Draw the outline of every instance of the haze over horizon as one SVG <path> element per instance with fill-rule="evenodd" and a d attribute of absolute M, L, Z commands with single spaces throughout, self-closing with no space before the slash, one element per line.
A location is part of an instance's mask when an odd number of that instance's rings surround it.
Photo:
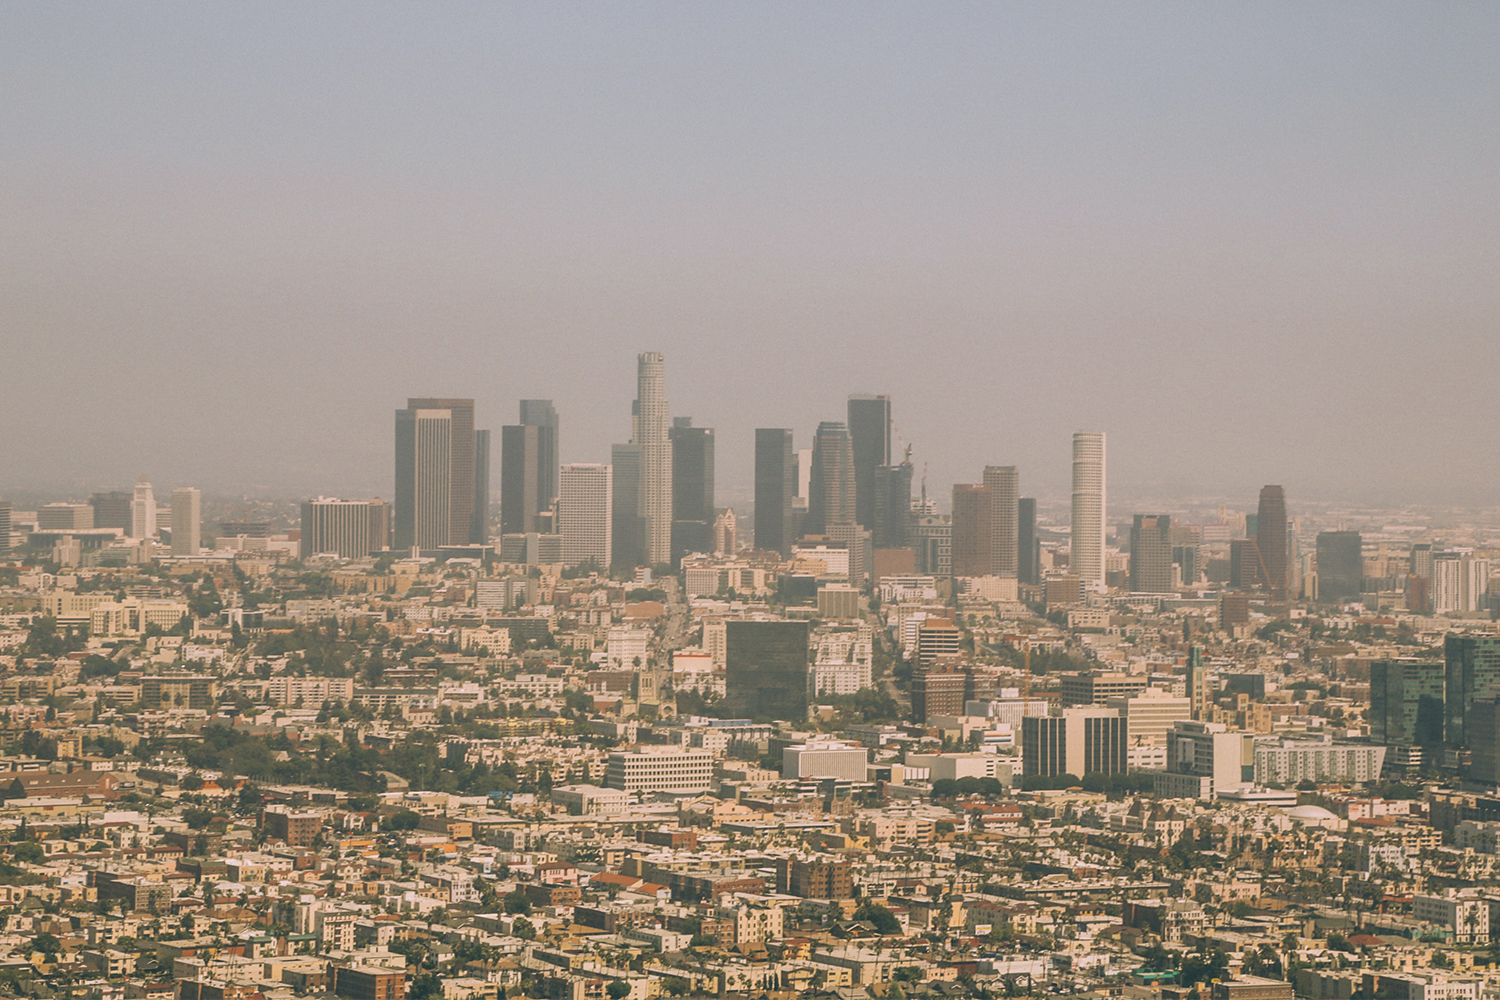
<path fill-rule="evenodd" d="M 1112 494 L 1254 496 L 1261 483 L 1285 483 L 1290 499 L 1492 505 L 1500 489 L 1500 426 L 1485 403 L 1500 380 L 1500 185 L 1500 9 L 1481 6 L 1319 5 L 998 7 L 992 5 L 446 5 L 437 11 L 353 4 L 0 8 L 0 318 L 11 374 L 0 400 L 0 498 L 12 489 L 116 488 L 144 473 L 163 485 L 389 495 L 393 413 L 410 396 L 474 396 L 480 428 L 514 423 L 519 398 L 553 398 L 561 415 L 563 461 L 609 461 L 609 444 L 628 438 L 637 352 L 664 351 L 670 410 L 719 431 L 718 479 L 725 492 L 749 491 L 754 427 L 791 426 L 805 448 L 819 420 L 842 420 L 848 393 L 890 393 L 898 436 L 939 497 L 992 464 L 1019 465 L 1023 493 L 1057 499 L 1068 491 L 1070 433 L 1106 430 Z"/>

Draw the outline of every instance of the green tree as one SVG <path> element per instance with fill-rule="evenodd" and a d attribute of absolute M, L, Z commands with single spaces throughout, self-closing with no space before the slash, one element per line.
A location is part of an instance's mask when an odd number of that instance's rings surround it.
<path fill-rule="evenodd" d="M 872 901 L 865 901 L 854 912 L 854 920 L 869 921 L 880 934 L 892 934 L 899 933 L 901 929 L 900 922 L 890 910 L 882 904 Z"/>
<path fill-rule="evenodd" d="M 612 1000 L 620 1000 L 630 994 L 631 990 L 629 983 L 623 980 L 615 980 L 610 983 L 606 989 L 607 996 Z"/>

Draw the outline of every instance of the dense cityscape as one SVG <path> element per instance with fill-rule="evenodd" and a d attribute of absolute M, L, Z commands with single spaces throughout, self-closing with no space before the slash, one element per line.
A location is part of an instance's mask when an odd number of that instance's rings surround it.
<path fill-rule="evenodd" d="M 670 411 L 667 357 L 642 352 L 608 462 L 576 462 L 553 400 L 521 399 L 516 424 L 477 412 L 473 398 L 409 398 L 394 414 L 390 497 L 303 497 L 298 517 L 149 477 L 23 508 L 0 502 L 0 908 L 0 990 L 5 996 L 257 1000 L 333 995 L 351 1000 L 649 1000 L 660 996 L 883 998 L 1060 995 L 1141 1000 L 1478 1000 L 1500 988 L 1500 628 L 1500 527 L 1478 513 L 1300 507 L 1295 484 L 1269 484 L 1237 504 L 1122 511 L 1110 506 L 1106 432 L 1073 434 L 1069 498 L 1024 496 L 1022 469 L 975 454 L 973 481 L 938 489 L 897 434 L 891 395 L 853 394 L 813 430 L 755 428 L 752 502 L 734 507 L 715 495 L 715 430 Z"/>

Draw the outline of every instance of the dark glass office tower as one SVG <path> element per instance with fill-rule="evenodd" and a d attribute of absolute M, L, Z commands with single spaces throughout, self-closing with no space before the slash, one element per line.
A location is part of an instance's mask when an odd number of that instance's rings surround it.
<path fill-rule="evenodd" d="M 538 471 L 537 490 L 538 494 L 537 511 L 547 511 L 557 499 L 559 490 L 560 448 L 560 420 L 551 400 L 520 400 L 519 424 L 537 427 L 537 465 Z"/>
<path fill-rule="evenodd" d="M 476 429 L 475 434 L 474 459 L 475 464 L 474 481 L 474 500 L 470 541 L 474 544 L 484 544 L 488 539 L 491 482 L 490 477 L 491 441 L 489 429 Z"/>
<path fill-rule="evenodd" d="M 612 446 L 613 486 L 612 533 L 612 563 L 615 568 L 629 570 L 646 563 L 646 526 L 641 504 L 642 452 L 639 444 L 617 444 Z"/>
<path fill-rule="evenodd" d="M 793 434 L 790 429 L 762 428 L 756 430 L 754 525 L 755 548 L 767 552 L 777 552 L 784 556 L 790 556 L 792 543 L 792 501 L 795 484 L 795 471 L 793 453 Z"/>
<path fill-rule="evenodd" d="M 992 573 L 993 561 L 992 545 L 993 537 L 993 489 L 984 484 L 955 484 L 952 489 L 952 509 L 951 562 L 953 576 L 972 577 L 987 576 Z"/>
<path fill-rule="evenodd" d="M 876 470 L 875 487 L 876 500 L 875 513 L 876 526 L 873 530 L 873 546 L 879 549 L 909 548 L 909 530 L 911 519 L 911 491 L 913 475 L 913 464 L 908 460 L 898 465 L 881 467 Z"/>
<path fill-rule="evenodd" d="M 534 425 L 510 425 L 501 428 L 501 534 L 528 533 L 538 531 L 537 518 L 541 496 L 540 433 L 542 429 Z"/>
<path fill-rule="evenodd" d="M 1257 519 L 1256 538 L 1266 583 L 1274 600 L 1285 599 L 1287 586 L 1288 530 L 1284 491 L 1280 485 L 1265 485 L 1260 492 Z"/>
<path fill-rule="evenodd" d="M 1171 520 L 1169 515 L 1138 515 L 1134 517 L 1130 538 L 1130 590 L 1137 593 L 1172 593 L 1172 567 Z"/>
<path fill-rule="evenodd" d="M 848 400 L 848 432 L 851 439 L 855 502 L 854 521 L 872 532 L 876 531 L 876 470 L 891 463 L 891 399 L 885 395 L 851 395 Z"/>
<path fill-rule="evenodd" d="M 1370 710 L 1368 718 L 1371 742 L 1400 747 L 1440 747 L 1444 741 L 1445 664 L 1441 661 L 1421 661 L 1414 659 L 1386 659 L 1371 663 Z"/>
<path fill-rule="evenodd" d="M 807 684 L 809 625 L 804 621 L 730 621 L 725 624 L 726 709 L 736 717 L 804 721 L 807 711 Z"/>
<path fill-rule="evenodd" d="M 1357 600 L 1360 594 L 1363 575 L 1362 544 L 1360 533 L 1353 531 L 1327 531 L 1319 533 L 1316 540 L 1318 599 L 1321 603 L 1335 603 Z"/>
<path fill-rule="evenodd" d="M 824 534 L 830 526 L 856 523 L 856 509 L 855 470 L 851 437 L 847 426 L 841 422 L 824 421 L 820 424 L 814 438 L 808 512 L 804 530 L 806 534 Z"/>
<path fill-rule="evenodd" d="M 1445 742 L 1450 748 L 1461 749 L 1473 745 L 1468 729 L 1468 721 L 1477 701 L 1493 699 L 1500 695 L 1500 636 L 1450 633 L 1444 640 L 1446 721 Z"/>
<path fill-rule="evenodd" d="M 672 452 L 672 557 L 674 565 L 679 564 L 683 555 L 690 552 L 713 552 L 715 441 L 713 428 L 693 427 L 691 417 L 676 417 L 668 431 Z"/>
<path fill-rule="evenodd" d="M 94 528 L 118 528 L 127 533 L 131 530 L 132 525 L 131 506 L 133 494 L 127 491 L 114 491 L 105 493 L 94 493 L 89 501 L 94 513 Z"/>
<path fill-rule="evenodd" d="M 1039 584 L 1041 579 L 1040 570 L 1040 542 L 1036 532 L 1036 499 L 1023 497 L 1018 499 L 1017 510 L 1018 538 L 1017 546 L 1018 558 L 1018 578 L 1020 582 L 1030 584 Z"/>
<path fill-rule="evenodd" d="M 992 567 L 990 573 L 999 576 L 1018 576 L 1018 556 L 1017 552 L 1019 484 L 1018 470 L 1013 466 L 986 466 L 983 475 L 983 484 L 991 489 L 992 538 L 990 542 Z"/>

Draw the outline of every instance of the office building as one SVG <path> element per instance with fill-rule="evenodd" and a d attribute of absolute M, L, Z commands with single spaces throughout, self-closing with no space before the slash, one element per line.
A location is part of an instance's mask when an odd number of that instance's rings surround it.
<path fill-rule="evenodd" d="M 152 485 L 143 477 L 136 483 L 131 504 L 131 522 L 130 537 L 138 539 L 154 538 L 157 532 L 157 511 Z"/>
<path fill-rule="evenodd" d="M 85 530 L 94 528 L 94 508 L 88 504 L 73 504 L 57 502 L 44 505 L 37 509 L 37 525 L 39 530 L 44 532 Z"/>
<path fill-rule="evenodd" d="M 1022 583 L 1035 585 L 1041 583 L 1040 557 L 1041 553 L 1037 527 L 1036 498 L 1022 498 L 1017 501 L 1017 528 L 1018 579 Z"/>
<path fill-rule="evenodd" d="M 614 567 L 628 571 L 647 562 L 645 519 L 641 505 L 642 481 L 641 477 L 642 447 L 634 443 L 612 445 L 611 464 L 614 471 L 612 521 Z"/>
<path fill-rule="evenodd" d="M 714 551 L 713 530 L 716 516 L 714 499 L 715 441 L 713 428 L 692 427 L 691 417 L 674 418 L 669 433 L 672 452 L 672 558 L 674 565 L 680 564 L 682 555 L 689 553 L 709 553 Z"/>
<path fill-rule="evenodd" d="M 1358 600 L 1363 578 L 1363 561 L 1361 535 L 1355 531 L 1326 531 L 1318 533 L 1316 541 L 1317 575 L 1317 600 L 1323 603 L 1339 603 Z"/>
<path fill-rule="evenodd" d="M 603 572 L 611 565 L 612 543 L 612 508 L 613 488 L 612 469 L 610 465 L 573 463 L 561 466 L 557 507 L 558 533 L 561 537 L 562 561 L 567 567 L 591 564 Z"/>
<path fill-rule="evenodd" d="M 910 543 L 915 552 L 915 567 L 917 573 L 943 578 L 952 577 L 952 522 L 950 516 L 933 513 L 922 513 L 914 516 L 910 530 Z"/>
<path fill-rule="evenodd" d="M 1247 590 L 1258 588 L 1263 585 L 1265 578 L 1261 563 L 1260 553 L 1256 539 L 1252 538 L 1230 540 L 1230 555 L 1229 586 Z"/>
<path fill-rule="evenodd" d="M 790 556 L 792 545 L 792 512 L 796 471 L 794 467 L 792 430 L 778 428 L 760 428 L 755 431 L 755 460 L 754 545 L 757 550 L 780 553 L 784 558 Z"/>
<path fill-rule="evenodd" d="M 855 506 L 854 521 L 872 532 L 876 531 L 878 524 L 876 512 L 876 486 L 877 470 L 891 465 L 891 399 L 885 395 L 851 395 L 847 402 L 848 429 L 853 467 Z"/>
<path fill-rule="evenodd" d="M 1404 658 L 1373 661 L 1370 668 L 1370 707 L 1367 717 L 1371 742 L 1395 747 L 1441 747 L 1444 738 L 1447 667 L 1444 661 Z"/>
<path fill-rule="evenodd" d="M 1279 485 L 1266 485 L 1260 490 L 1257 517 L 1256 540 L 1265 583 L 1274 601 L 1286 598 L 1288 574 L 1288 556 L 1289 552 L 1285 498 L 1283 487 Z"/>
<path fill-rule="evenodd" d="M 559 495 L 560 437 L 560 418 L 551 400 L 523 400 L 519 404 L 519 419 L 520 425 L 537 427 L 538 510 L 545 511 L 552 507 Z"/>
<path fill-rule="evenodd" d="M 821 422 L 814 437 L 808 512 L 804 528 L 804 534 L 825 534 L 830 526 L 856 523 L 854 470 L 852 444 L 848 429 L 843 422 Z"/>
<path fill-rule="evenodd" d="M 1500 697 L 1500 636 L 1491 635 L 1449 633 L 1444 639 L 1444 686 L 1445 720 L 1444 738 L 1448 748 L 1465 749 L 1474 746 L 1467 729 L 1468 717 L 1475 703 Z"/>
<path fill-rule="evenodd" d="M 1157 796 L 1179 798 L 1186 797 L 1208 799 L 1219 793 L 1242 789 L 1254 783 L 1254 734 L 1229 730 L 1224 724 L 1201 721 L 1176 722 L 1167 735 L 1167 772 L 1157 775 L 1155 788 Z"/>
<path fill-rule="evenodd" d="M 1098 671 L 1077 671 L 1064 673 L 1060 676 L 1060 695 L 1062 704 L 1070 706 L 1103 705 L 1111 698 L 1133 697 L 1141 694 L 1146 689 L 1147 678 L 1143 675 Z"/>
<path fill-rule="evenodd" d="M 1182 585 L 1186 587 L 1192 587 L 1198 584 L 1201 573 L 1198 546 L 1190 544 L 1174 544 L 1172 548 L 1172 563 L 1178 567 L 1179 575 Z"/>
<path fill-rule="evenodd" d="M 923 667 L 931 666 L 940 659 L 958 657 L 962 651 L 962 630 L 950 619 L 927 618 L 918 625 L 916 651 L 919 665 Z"/>
<path fill-rule="evenodd" d="M 913 673 L 911 680 L 911 696 L 914 718 L 925 725 L 935 717 L 961 715 L 973 686 L 970 674 L 947 666 L 940 666 L 930 669 L 920 669 Z"/>
<path fill-rule="evenodd" d="M 1104 582 L 1104 549 L 1106 506 L 1106 441 L 1103 432 L 1076 432 L 1073 437 L 1071 537 L 1069 571 L 1080 578 L 1088 589 L 1102 589 Z"/>
<path fill-rule="evenodd" d="M 1209 707 L 1212 703 L 1211 693 L 1208 689 L 1206 667 L 1201 646 L 1191 645 L 1188 652 L 1185 690 L 1189 701 L 1190 719 L 1203 721 L 1207 719 Z"/>
<path fill-rule="evenodd" d="M 642 523 L 642 562 L 652 565 L 670 563 L 671 557 L 672 486 L 672 451 L 669 436 L 670 416 L 665 394 L 663 354 L 647 351 L 638 356 L 637 393 L 634 410 L 632 443 L 640 446 L 638 510 Z"/>
<path fill-rule="evenodd" d="M 544 509 L 543 496 L 546 490 L 543 484 L 544 468 L 541 463 L 540 427 L 522 424 L 501 427 L 501 476 L 500 497 L 502 534 L 538 532 L 538 514 Z"/>
<path fill-rule="evenodd" d="M 899 464 L 879 467 L 875 473 L 875 524 L 873 528 L 873 547 L 877 549 L 905 548 L 909 546 L 909 530 L 911 519 L 911 493 L 913 474 L 913 466 L 909 459 Z"/>
<path fill-rule="evenodd" d="M 351 965 L 333 965 L 331 972 L 333 983 L 332 992 L 345 1000 L 404 1000 L 406 993 L 406 974 L 403 970 L 377 966 Z M 200 996 L 197 1000 L 207 1000 Z"/>
<path fill-rule="evenodd" d="M 773 719 L 800 722 L 806 718 L 809 633 L 809 624 L 804 621 L 727 621 L 725 625 L 725 708 L 734 715 L 754 719 Z"/>
<path fill-rule="evenodd" d="M 1090 773 L 1121 774 L 1128 769 L 1128 746 L 1126 721 L 1116 710 L 1105 708 L 1070 708 L 1055 716 L 1026 716 L 1021 719 L 1022 771 L 1024 777 L 1047 777 L 1070 774 L 1080 778 Z"/>
<path fill-rule="evenodd" d="M 473 399 L 443 398 L 409 398 L 405 409 L 396 411 L 394 546 L 398 549 L 433 550 L 445 545 L 466 545 L 473 542 L 476 461 Z"/>
<path fill-rule="evenodd" d="M 489 525 L 491 501 L 491 481 L 490 476 L 491 454 L 491 435 L 489 429 L 477 429 L 474 436 L 474 495 L 470 540 L 473 544 L 485 544 L 489 538 Z"/>
<path fill-rule="evenodd" d="M 1126 721 L 1129 746 L 1165 746 L 1167 734 L 1177 722 L 1191 720 L 1191 700 L 1186 697 L 1177 697 L 1157 688 L 1147 688 L 1135 694 L 1108 697 L 1104 702 L 1105 706 L 1118 711 Z"/>
<path fill-rule="evenodd" d="M 201 493 L 197 488 L 179 487 L 172 492 L 172 515 L 171 552 L 174 557 L 198 556 L 201 545 Z"/>
<path fill-rule="evenodd" d="M 988 486 L 977 484 L 954 484 L 952 496 L 951 560 L 952 574 L 957 577 L 991 576 L 993 567 L 993 490 Z"/>
<path fill-rule="evenodd" d="M 132 518 L 131 513 L 132 493 L 124 491 L 113 491 L 92 494 L 89 503 L 93 510 L 93 526 L 97 528 L 116 528 L 128 535 L 132 527 Z"/>
<path fill-rule="evenodd" d="M 1465 776 L 1472 781 L 1500 785 L 1500 698 L 1475 700 L 1465 711 L 1465 733 L 1470 745 L 1471 757 Z"/>
<path fill-rule="evenodd" d="M 318 555 L 330 554 L 349 559 L 365 558 L 388 547 L 391 527 L 391 506 L 381 499 L 353 500 L 319 497 L 301 504 L 300 543 L 300 557 L 305 559 Z"/>
<path fill-rule="evenodd" d="M 1430 590 L 1433 612 L 1437 614 L 1470 613 L 1487 609 L 1491 563 L 1489 559 L 1474 556 L 1471 549 L 1437 552 L 1431 555 L 1431 583 Z"/>
<path fill-rule="evenodd" d="M 782 777 L 787 780 L 808 780 L 831 779 L 861 783 L 867 780 L 868 751 L 863 747 L 847 743 L 829 741 L 788 746 L 783 750 Z"/>
<path fill-rule="evenodd" d="M 1134 518 L 1130 539 L 1130 591 L 1138 593 L 1169 593 L 1173 591 L 1171 529 L 1171 518 L 1167 515 L 1147 515 L 1137 514 Z"/>
<path fill-rule="evenodd" d="M 8 554 L 12 546 L 12 528 L 13 512 L 12 505 L 8 502 L 0 502 L 0 554 Z"/>
<path fill-rule="evenodd" d="M 983 475 L 983 484 L 991 490 L 991 504 L 992 536 L 990 545 L 992 567 L 988 575 L 1017 577 L 1019 569 L 1018 553 L 1019 513 L 1019 476 L 1015 466 L 986 466 Z"/>

